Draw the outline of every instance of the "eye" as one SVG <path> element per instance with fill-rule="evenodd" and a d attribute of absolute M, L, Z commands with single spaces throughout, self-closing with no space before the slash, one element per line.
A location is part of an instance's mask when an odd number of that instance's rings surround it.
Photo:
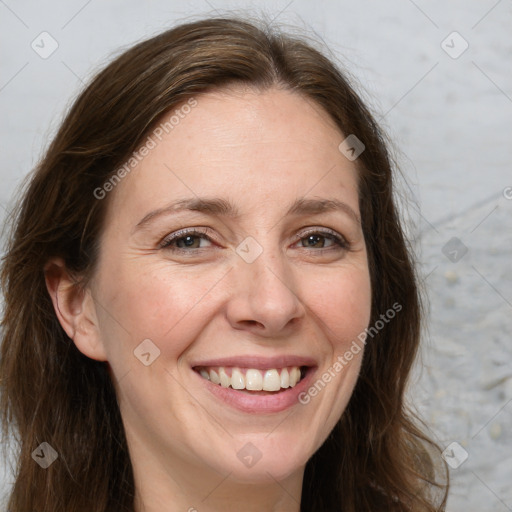
<path fill-rule="evenodd" d="M 350 243 L 341 235 L 335 231 L 328 229 L 313 229 L 307 232 L 303 232 L 297 235 L 295 244 L 300 243 L 300 248 L 313 249 L 317 252 L 344 250 L 350 250 Z M 160 248 L 177 252 L 189 252 L 213 246 L 213 240 L 207 235 L 208 229 L 189 228 L 178 231 L 166 237 L 160 244 Z"/>
<path fill-rule="evenodd" d="M 301 249 L 302 248 L 310 248 L 324 250 L 347 250 L 351 247 L 346 239 L 335 231 L 327 229 L 316 229 L 305 233 L 298 234 Z"/>
<path fill-rule="evenodd" d="M 209 246 L 212 242 L 211 238 L 206 235 L 207 231 L 206 229 L 202 230 L 194 229 L 188 229 L 186 230 L 181 230 L 166 237 L 160 244 L 160 248 L 178 251 L 186 251 L 189 249 L 201 249 Z"/>

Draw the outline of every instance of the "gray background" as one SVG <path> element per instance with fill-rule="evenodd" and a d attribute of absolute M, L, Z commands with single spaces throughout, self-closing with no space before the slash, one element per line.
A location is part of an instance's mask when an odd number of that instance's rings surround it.
<path fill-rule="evenodd" d="M 265 14 L 268 19 L 324 40 L 329 52 L 361 83 L 360 89 L 393 141 L 405 181 L 401 185 L 409 234 L 418 253 L 420 273 L 430 300 L 430 316 L 424 338 L 424 353 L 411 386 L 410 399 L 432 428 L 432 433 L 443 448 L 456 441 L 455 449 L 447 455 L 454 466 L 466 450 L 468 457 L 459 467 L 451 469 L 452 489 L 448 510 L 452 512 L 512 511 L 512 347 L 510 337 L 512 322 L 512 198 L 512 171 L 512 123 L 511 24 L 512 4 L 510 0 L 458 1 L 393 0 L 389 1 L 319 1 L 231 2 L 216 0 L 182 3 L 160 0 L 118 0 L 26 1 L 0 0 L 0 110 L 1 114 L 0 221 L 12 205 L 14 190 L 40 157 L 61 119 L 64 110 L 94 71 L 107 62 L 115 52 L 178 22 L 234 9 L 238 13 Z M 34 40 L 43 52 L 40 33 L 46 30 L 59 45 L 55 52 L 44 60 L 30 45 Z M 13 477 L 0 471 L 5 491 Z M 51 48 L 48 38 L 43 48 Z"/>

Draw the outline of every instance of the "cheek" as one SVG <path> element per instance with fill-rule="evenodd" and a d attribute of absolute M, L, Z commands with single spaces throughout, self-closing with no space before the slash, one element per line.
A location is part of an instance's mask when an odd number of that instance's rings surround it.
<path fill-rule="evenodd" d="M 368 270 L 364 265 L 359 267 L 348 267 L 326 275 L 324 279 L 315 280 L 315 286 L 307 286 L 308 292 L 305 296 L 304 300 L 313 315 L 317 318 L 319 327 L 324 330 L 325 337 L 330 340 L 334 351 L 340 353 L 367 327 L 370 320 L 371 308 L 371 288 Z"/>
<path fill-rule="evenodd" d="M 182 270 L 170 268 L 165 262 L 147 266 L 132 261 L 122 266 L 120 265 L 104 279 L 102 297 L 107 307 L 103 308 L 101 330 L 109 352 L 119 357 L 119 350 L 129 354 L 145 339 L 151 339 L 161 351 L 171 357 L 178 357 L 193 340 L 195 334 L 194 329 L 200 329 L 205 320 L 205 309 L 218 302 L 214 298 L 219 293 L 215 286 L 226 272 L 222 269 L 212 269 L 200 273 L 188 274 Z"/>

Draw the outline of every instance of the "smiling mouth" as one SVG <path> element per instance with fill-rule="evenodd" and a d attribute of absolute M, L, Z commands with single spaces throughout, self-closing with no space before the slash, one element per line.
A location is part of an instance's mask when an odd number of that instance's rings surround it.
<path fill-rule="evenodd" d="M 293 366 L 281 368 L 271 368 L 264 370 L 250 368 L 230 367 L 204 367 L 198 366 L 193 368 L 201 377 L 225 388 L 230 388 L 234 390 L 253 395 L 264 395 L 277 394 L 286 389 L 295 387 L 305 376 L 308 371 L 309 366 Z"/>

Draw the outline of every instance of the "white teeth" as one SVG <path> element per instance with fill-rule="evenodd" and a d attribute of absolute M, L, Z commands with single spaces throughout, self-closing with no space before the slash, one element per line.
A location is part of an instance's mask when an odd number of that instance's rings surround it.
<path fill-rule="evenodd" d="M 261 372 L 253 369 L 249 369 L 246 373 L 246 390 L 254 390 L 259 391 L 263 389 L 263 378 Z"/>
<path fill-rule="evenodd" d="M 278 372 L 276 369 L 266 370 L 263 380 L 263 391 L 279 391 L 281 387 L 280 382 L 280 377 Z"/>
<path fill-rule="evenodd" d="M 226 388 L 230 386 L 230 379 L 226 373 L 224 368 L 220 366 L 219 371 L 220 383 L 222 387 L 226 387 Z"/>
<path fill-rule="evenodd" d="M 238 389 L 236 390 L 245 389 L 245 380 L 244 376 L 240 370 L 236 368 L 235 367 L 232 371 L 231 381 L 231 385 L 233 389 Z"/>
<path fill-rule="evenodd" d="M 301 371 L 299 367 L 295 367 L 279 369 L 269 369 L 265 371 L 261 371 L 257 369 L 247 369 L 244 373 L 240 368 L 234 367 L 227 370 L 223 367 L 219 367 L 214 369 L 201 368 L 199 372 L 201 376 L 215 384 L 220 385 L 225 388 L 230 387 L 236 390 L 241 390 L 246 389 L 252 391 L 277 391 L 295 386 L 300 381 L 301 375 Z M 231 376 L 227 375 L 231 372 Z"/>
<path fill-rule="evenodd" d="M 286 388 L 290 387 L 289 376 L 289 374 L 287 368 L 285 368 L 281 371 L 280 382 L 281 388 Z"/>
<path fill-rule="evenodd" d="M 294 387 L 299 380 L 300 378 L 300 369 L 296 367 L 295 367 L 291 370 L 290 375 L 290 387 Z"/>
<path fill-rule="evenodd" d="M 216 370 L 210 370 L 209 375 L 210 373 L 210 380 L 215 384 L 220 384 L 220 379 L 219 375 L 214 371 Z"/>

